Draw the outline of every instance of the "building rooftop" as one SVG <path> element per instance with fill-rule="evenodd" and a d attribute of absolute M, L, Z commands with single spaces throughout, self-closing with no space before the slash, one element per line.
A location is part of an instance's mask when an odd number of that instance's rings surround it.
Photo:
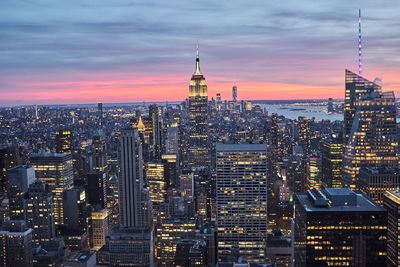
<path fill-rule="evenodd" d="M 229 144 L 217 143 L 216 146 L 216 151 L 219 152 L 228 152 L 233 151 L 231 152 L 240 151 L 266 151 L 266 146 L 263 144 L 253 144 L 247 143 L 233 144 Z"/>
<path fill-rule="evenodd" d="M 36 153 L 32 154 L 31 158 L 32 157 L 57 157 L 62 158 L 66 156 L 70 156 L 70 154 L 58 153 L 49 152 L 46 152 L 42 153 Z"/>
<path fill-rule="evenodd" d="M 109 238 L 112 240 L 150 240 L 150 229 L 147 227 L 125 227 L 121 225 L 116 225 L 109 234 Z"/>
<path fill-rule="evenodd" d="M 387 191 L 385 194 L 386 196 L 394 202 L 398 204 L 400 204 L 400 189 L 396 189 L 398 190 L 391 191 Z"/>
<path fill-rule="evenodd" d="M 71 262 L 86 262 L 96 253 L 93 251 L 78 251 L 80 252 L 75 252 L 71 254 L 67 257 L 66 261 Z"/>
<path fill-rule="evenodd" d="M 400 170 L 399 168 L 391 167 L 379 167 L 381 168 L 373 167 L 365 167 L 361 169 L 360 172 L 362 172 L 374 175 L 383 174 L 395 174 L 393 175 L 399 174 L 400 176 Z"/>
<path fill-rule="evenodd" d="M 328 188 L 324 190 L 308 190 L 307 193 L 300 194 L 296 194 L 297 198 L 299 202 L 304 208 L 308 212 L 327 212 L 338 211 L 342 212 L 369 211 L 384 211 L 384 209 L 374 202 L 362 194 L 356 193 L 348 188 Z"/>

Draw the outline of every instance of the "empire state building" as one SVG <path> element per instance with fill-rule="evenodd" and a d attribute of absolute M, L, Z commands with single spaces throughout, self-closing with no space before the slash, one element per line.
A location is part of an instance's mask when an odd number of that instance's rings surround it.
<path fill-rule="evenodd" d="M 196 63 L 195 71 L 190 81 L 189 90 L 189 158 L 188 163 L 189 167 L 209 167 L 211 163 L 210 154 L 208 134 L 208 97 L 206 81 L 200 69 L 199 51 L 197 46 Z"/>

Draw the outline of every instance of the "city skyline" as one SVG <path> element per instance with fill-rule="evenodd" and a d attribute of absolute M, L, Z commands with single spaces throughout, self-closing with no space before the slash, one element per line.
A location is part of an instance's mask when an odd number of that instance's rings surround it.
<path fill-rule="evenodd" d="M 210 98 L 221 92 L 223 99 L 231 100 L 231 88 L 235 83 L 238 87 L 238 99 L 258 100 L 265 99 L 306 99 L 343 98 L 343 78 L 344 68 L 357 71 L 358 7 L 363 9 L 363 76 L 371 80 L 378 76 L 383 79 L 383 89 L 398 92 L 399 84 L 395 76 L 400 70 L 396 33 L 398 22 L 395 1 L 387 1 L 376 7 L 377 1 L 348 3 L 339 0 L 334 3 L 317 4 L 306 1 L 288 6 L 273 3 L 266 8 L 264 3 L 253 1 L 251 6 L 244 6 L 237 2 L 229 3 L 196 3 L 176 5 L 174 1 L 162 4 L 119 1 L 110 4 L 105 2 L 65 3 L 44 2 L 40 5 L 34 5 L 30 2 L 14 2 L 6 1 L 1 4 L 0 35 L 4 37 L 0 49 L 0 91 L 2 95 L 0 106 L 39 104 L 83 104 L 101 102 L 128 102 L 179 101 L 186 98 L 188 81 L 192 72 L 196 41 L 200 43 L 202 70 L 207 79 Z M 204 18 L 196 18 L 198 11 Z"/>

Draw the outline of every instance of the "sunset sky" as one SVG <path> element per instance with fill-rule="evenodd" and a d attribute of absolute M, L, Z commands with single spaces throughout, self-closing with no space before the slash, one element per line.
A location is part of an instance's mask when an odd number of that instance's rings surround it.
<path fill-rule="evenodd" d="M 400 89 L 400 4 L 398 0 L 355 1 L 342 0 L 328 1 L 303 0 L 269 1 L 202 0 L 194 1 L 172 0 L 162 1 L 92 0 L 0 0 L 0 106 L 31 104 L 103 103 L 182 100 L 187 97 L 189 80 L 195 68 L 195 47 L 198 40 L 200 47 L 201 69 L 206 78 L 210 98 L 219 92 L 223 99 L 231 99 L 231 88 L 234 83 L 238 85 L 239 99 L 301 99 L 344 98 L 344 69 L 357 70 L 357 54 L 358 8 L 362 7 L 363 19 L 363 58 L 364 76 L 371 80 L 379 76 L 383 81 L 384 90 L 395 90 L 398 97 Z"/>

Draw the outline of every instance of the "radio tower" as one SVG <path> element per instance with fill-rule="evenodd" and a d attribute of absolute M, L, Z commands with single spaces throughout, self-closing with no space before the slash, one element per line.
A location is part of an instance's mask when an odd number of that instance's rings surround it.
<path fill-rule="evenodd" d="M 362 39 L 361 22 L 361 9 L 359 9 L 359 24 L 358 41 L 358 75 L 360 79 L 362 76 Z"/>

